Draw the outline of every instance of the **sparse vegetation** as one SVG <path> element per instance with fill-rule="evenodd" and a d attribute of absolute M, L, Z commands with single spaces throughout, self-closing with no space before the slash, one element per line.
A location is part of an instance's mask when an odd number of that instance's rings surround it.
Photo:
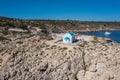
<path fill-rule="evenodd" d="M 67 47 L 63 47 L 63 50 L 67 50 L 68 48 Z"/>
<path fill-rule="evenodd" d="M 0 41 L 6 40 L 10 40 L 11 39 L 5 38 L 7 37 L 0 36 Z"/>
<path fill-rule="evenodd" d="M 5 35 L 11 34 L 10 33 L 10 32 L 6 30 L 4 30 L 0 32 L 3 33 Z"/>
<path fill-rule="evenodd" d="M 87 43 L 85 40 L 83 43 L 78 45 L 78 46 L 83 47 L 88 44 Z"/>
<path fill-rule="evenodd" d="M 23 42 L 22 41 L 18 41 L 17 43 L 22 44 Z"/>
<path fill-rule="evenodd" d="M 18 51 L 13 53 L 12 52 L 12 57 L 15 58 L 18 54 L 19 52 Z"/>
<path fill-rule="evenodd" d="M 49 50 L 51 48 L 45 48 L 45 50 Z"/>
<path fill-rule="evenodd" d="M 57 46 L 58 45 L 53 45 L 52 44 L 51 49 L 55 49 Z"/>
<path fill-rule="evenodd" d="M 3 61 L 2 57 L 1 59 L 0 57 L 0 67 Z"/>
<path fill-rule="evenodd" d="M 117 62 L 118 58 L 119 59 L 120 45 L 116 43 L 113 42 L 113 45 L 109 44 L 109 45 L 101 43 L 83 42 L 77 44 L 81 44 L 79 46 L 67 45 L 66 46 L 64 45 L 53 43 L 52 44 L 41 39 L 41 36 L 37 35 L 28 36 L 26 37 L 22 35 L 18 36 L 15 36 L 11 37 L 10 35 L 10 39 L 13 41 L 0 41 L 0 54 L 1 52 L 0 59 L 0 63 L 1 73 L 4 75 L 0 75 L 0 79 L 4 79 L 6 72 L 10 74 L 8 75 L 13 75 L 15 76 L 11 76 L 7 78 L 11 80 L 17 80 L 18 78 L 16 75 L 18 75 L 22 78 L 20 79 L 23 80 L 26 78 L 22 74 L 26 74 L 25 76 L 27 76 L 29 80 L 31 77 L 31 76 L 40 78 L 41 80 L 41 77 L 47 77 L 53 79 L 51 80 L 58 79 L 58 80 L 61 79 L 57 77 L 60 77 L 64 80 L 67 79 L 63 77 L 63 78 L 60 76 L 67 76 L 71 77 L 68 79 L 74 79 L 73 75 L 83 77 L 83 75 L 90 75 L 98 71 L 97 73 L 101 75 L 101 71 L 103 74 L 107 69 L 111 70 L 108 72 L 117 72 L 119 70 Z M 111 65 L 115 68 L 109 67 L 105 68 L 104 64 L 105 65 Z M 15 72 L 19 70 L 20 69 L 21 70 L 21 74 L 20 75 L 19 72 Z M 48 77 L 53 75 L 52 74 L 54 74 L 56 75 L 52 77 Z M 117 73 L 114 74 L 118 76 L 120 75 Z M 90 76 L 86 76 L 88 80 Z M 108 47 L 108 49 L 106 52 L 106 47 Z M 99 68 L 96 68 L 96 66 L 99 66 Z M 104 78 L 106 76 L 102 76 L 104 80 Z M 117 57 L 115 61 L 115 56 Z M 96 76 L 93 78 L 96 79 Z M 30 75 L 28 74 L 26 73 L 30 73 Z M 65 72 L 66 74 L 62 73 Z M 110 49 L 113 48 L 113 50 Z M 115 65 L 112 64 L 115 63 Z M 12 68 L 7 68 L 10 67 Z M 100 68 L 100 73 L 99 71 Z M 82 70 L 82 75 L 81 73 Z M 78 74 L 73 74 L 76 73 Z M 117 63 L 117 67 L 116 65 Z"/>
<path fill-rule="evenodd" d="M 52 47 L 57 47 L 57 45 L 52 45 Z"/>
<path fill-rule="evenodd" d="M 6 27 L 6 26 L 10 27 L 14 27 L 18 28 L 27 29 L 27 25 L 31 25 L 30 24 L 33 26 L 38 27 L 42 29 L 52 30 L 54 32 L 61 32 L 72 31 L 70 30 L 78 32 L 83 31 L 85 31 L 89 29 L 89 30 L 94 31 L 104 30 L 111 29 L 118 29 L 116 30 L 120 29 L 120 23 L 118 22 L 96 22 L 90 21 L 92 22 L 88 21 L 83 21 L 67 20 L 25 20 L 10 18 L 4 17 L 0 17 L 0 27 Z"/>
<path fill-rule="evenodd" d="M 103 47 L 102 50 L 105 51 L 109 48 L 108 47 L 107 45 L 103 45 L 104 49 Z"/>
<path fill-rule="evenodd" d="M 92 43 L 93 42 L 94 43 L 98 43 L 99 41 L 98 37 L 94 36 L 93 39 Z"/>
<path fill-rule="evenodd" d="M 56 40 L 52 41 L 47 41 L 48 39 L 52 37 L 50 35 L 45 33 L 33 34 L 16 33 L 12 32 L 11 34 L 5 32 L 5 34 L 1 33 L 0 40 L 0 72 L 1 72 L 0 76 L 0 80 L 25 80 L 23 79 L 30 80 L 39 80 L 37 79 L 42 80 L 48 79 L 55 80 L 68 80 L 72 79 L 79 80 L 85 80 L 90 79 L 88 80 L 93 80 L 104 79 L 102 80 L 108 79 L 110 77 L 114 77 L 115 80 L 120 79 L 119 73 L 120 69 L 119 67 L 120 65 L 118 61 L 120 61 L 120 54 L 119 56 L 120 50 L 120 43 L 110 42 L 110 44 L 107 44 L 101 39 L 94 37 L 95 41 L 99 41 L 101 40 L 101 43 L 95 42 L 97 43 L 83 41 L 79 43 L 74 45 L 57 43 L 57 45 Z M 8 26 L 16 25 L 13 27 L 17 27 L 21 23 L 26 25 L 30 23 L 37 27 L 49 29 L 54 30 L 62 31 L 73 30 L 73 26 L 75 26 L 74 29 L 78 29 L 79 28 L 84 29 L 86 24 L 87 26 L 91 25 L 93 23 L 76 21 L 66 20 L 68 21 L 60 20 L 61 21 L 55 20 L 32 20 L 29 22 L 29 20 L 18 20 L 18 23 L 16 23 L 16 19 L 7 19 L 8 21 L 11 20 L 10 23 L 7 23 Z M 1 25 L 7 26 L 5 25 L 7 24 L 2 22 L 6 21 L 7 20 L 2 20 L 4 19 L 0 20 Z M 97 25 L 102 24 L 96 22 L 92 29 L 93 29 L 95 25 Z M 14 24 L 11 24 L 12 21 L 14 21 Z M 7 40 L 11 39 L 11 41 Z M 82 24 L 83 26 L 80 25 Z"/>
<path fill-rule="evenodd" d="M 53 40 L 52 36 L 48 34 L 42 33 L 37 34 L 42 38 L 40 39 L 52 40 Z"/>
<path fill-rule="evenodd" d="M 73 47 L 73 49 L 76 49 L 76 47 Z"/>
<path fill-rule="evenodd" d="M 95 36 L 94 35 L 94 40 L 97 41 L 99 39 Z"/>
<path fill-rule="evenodd" d="M 69 52 L 72 52 L 70 49 Z"/>

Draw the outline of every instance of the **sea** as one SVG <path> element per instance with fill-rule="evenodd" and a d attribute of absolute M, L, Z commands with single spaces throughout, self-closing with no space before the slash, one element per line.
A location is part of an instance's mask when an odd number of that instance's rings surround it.
<path fill-rule="evenodd" d="M 105 31 L 101 31 L 89 32 L 80 32 L 80 34 L 94 36 L 106 38 L 109 38 L 114 41 L 120 43 L 120 30 L 109 30 Z"/>

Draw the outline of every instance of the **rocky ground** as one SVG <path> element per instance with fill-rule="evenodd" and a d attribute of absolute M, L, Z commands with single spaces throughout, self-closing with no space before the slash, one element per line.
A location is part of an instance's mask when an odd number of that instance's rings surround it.
<path fill-rule="evenodd" d="M 103 40 L 96 39 L 95 37 L 95 40 L 90 42 L 85 42 L 76 46 L 74 46 L 72 50 L 68 49 L 67 47 L 63 47 L 56 45 L 49 45 L 47 44 L 45 39 L 41 39 L 41 36 L 37 35 L 33 35 L 27 37 L 19 38 L 13 37 L 9 40 L 1 40 L 0 43 L 0 80 L 119 80 L 120 78 L 120 44 L 114 42 L 106 43 L 106 41 L 102 39 Z"/>

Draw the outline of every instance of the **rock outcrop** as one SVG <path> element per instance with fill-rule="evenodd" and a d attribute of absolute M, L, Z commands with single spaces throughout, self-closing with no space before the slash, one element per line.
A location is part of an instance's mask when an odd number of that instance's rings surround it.
<path fill-rule="evenodd" d="M 40 36 L 36 35 L 28 38 L 15 39 L 10 41 L 0 41 L 0 80 L 119 80 L 120 78 L 120 44 L 114 42 L 108 43 L 103 43 L 99 41 L 93 42 L 87 42 L 83 44 L 73 47 L 73 50 L 70 50 L 57 45 L 48 45 L 46 42 L 46 40 L 41 40 Z"/>

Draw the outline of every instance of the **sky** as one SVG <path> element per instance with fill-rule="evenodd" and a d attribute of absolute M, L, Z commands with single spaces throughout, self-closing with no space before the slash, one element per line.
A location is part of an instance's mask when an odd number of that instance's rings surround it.
<path fill-rule="evenodd" d="M 120 0 L 0 0 L 0 16 L 4 16 L 8 17 L 24 19 L 49 19 L 62 20 L 66 20 L 68 19 L 73 20 L 90 21 L 120 21 Z"/>

